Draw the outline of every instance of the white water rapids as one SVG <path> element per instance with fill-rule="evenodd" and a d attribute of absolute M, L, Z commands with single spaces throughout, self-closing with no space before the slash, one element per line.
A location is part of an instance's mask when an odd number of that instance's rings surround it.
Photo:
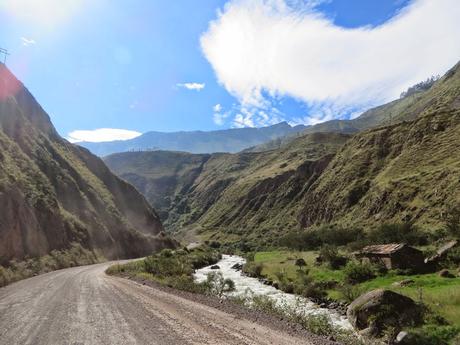
<path fill-rule="evenodd" d="M 263 284 L 257 278 L 253 278 L 243 275 L 242 272 L 231 268 L 236 264 L 243 264 L 246 262 L 244 258 L 233 255 L 223 255 L 222 259 L 217 264 L 221 269 L 212 270 L 210 265 L 196 271 L 194 275 L 196 281 L 201 282 L 206 281 L 208 273 L 215 272 L 221 272 L 224 278 L 228 278 L 234 281 L 235 285 L 235 290 L 231 295 L 238 296 L 243 296 L 249 293 L 259 296 L 267 296 L 271 298 L 280 306 L 287 306 L 294 309 L 298 313 L 304 313 L 308 315 L 325 315 L 329 317 L 333 325 L 342 328 L 351 330 L 353 328 L 346 318 L 333 310 L 325 308 L 320 308 L 319 306 L 308 299 L 283 292 L 271 286 Z"/>

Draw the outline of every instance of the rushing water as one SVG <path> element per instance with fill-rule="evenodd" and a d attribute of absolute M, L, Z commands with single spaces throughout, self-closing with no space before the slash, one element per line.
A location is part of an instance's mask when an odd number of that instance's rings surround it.
<path fill-rule="evenodd" d="M 208 266 L 200 269 L 195 272 L 195 277 L 196 281 L 201 282 L 206 280 L 209 273 L 214 272 L 221 272 L 224 278 L 229 278 L 235 282 L 235 290 L 232 294 L 235 296 L 239 296 L 251 293 L 254 295 L 261 295 L 270 297 L 279 305 L 284 305 L 294 309 L 299 313 L 304 313 L 314 315 L 327 315 L 335 326 L 341 327 L 347 329 L 352 329 L 351 325 L 345 317 L 333 310 L 325 308 L 321 308 L 316 304 L 306 298 L 301 297 L 285 293 L 271 286 L 265 285 L 256 278 L 252 278 L 244 275 L 239 271 L 232 269 L 233 264 L 245 264 L 245 259 L 239 256 L 223 255 L 222 259 L 216 264 L 221 268 L 217 270 L 213 270 Z"/>

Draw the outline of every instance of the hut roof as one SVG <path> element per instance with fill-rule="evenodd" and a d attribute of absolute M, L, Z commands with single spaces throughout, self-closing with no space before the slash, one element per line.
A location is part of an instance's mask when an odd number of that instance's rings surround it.
<path fill-rule="evenodd" d="M 375 254 L 380 255 L 391 254 L 396 252 L 400 250 L 406 246 L 406 244 L 396 243 L 391 243 L 393 244 L 377 245 L 372 245 L 364 247 L 359 253 L 362 254 Z"/>

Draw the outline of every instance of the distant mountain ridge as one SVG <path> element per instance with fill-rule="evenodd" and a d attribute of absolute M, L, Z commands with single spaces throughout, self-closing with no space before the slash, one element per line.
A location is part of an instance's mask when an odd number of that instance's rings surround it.
<path fill-rule="evenodd" d="M 88 150 L 72 144 L 61 138 L 50 121 L 49 117 L 30 93 L 4 65 L 0 65 L 0 265 L 11 261 L 44 256 L 56 250 L 65 252 L 75 244 L 98 255 L 111 259 L 143 256 L 161 248 L 174 246 L 174 242 L 164 235 L 162 225 L 156 213 L 141 194 L 132 186 L 111 173 L 102 160 L 91 154 Z"/>
<path fill-rule="evenodd" d="M 166 133 L 164 132 L 148 132 L 138 137 L 129 140 L 94 143 L 90 142 L 80 142 L 79 145 L 89 149 L 90 151 L 99 156 L 105 156 L 113 153 L 135 151 L 162 150 L 177 151 L 181 151 L 193 153 L 205 153 L 226 152 L 233 153 L 238 152 L 250 147 L 258 145 L 277 138 L 283 137 L 287 135 L 303 131 L 306 127 L 302 125 L 295 126 L 291 126 L 286 122 L 282 122 L 271 126 L 258 128 L 237 128 L 224 130 L 208 131 L 186 131 Z"/>
<path fill-rule="evenodd" d="M 112 155 L 105 158 L 106 163 L 118 175 L 134 184 L 160 212 L 167 228 L 172 231 L 197 232 L 202 238 L 230 243 L 251 243 L 254 247 L 276 245 L 278 238 L 287 232 L 329 224 L 337 224 L 346 228 L 360 227 L 366 230 L 383 223 L 411 222 L 426 229 L 435 231 L 444 225 L 443 216 L 451 206 L 460 204 L 460 64 L 457 64 L 429 89 L 370 110 L 357 119 L 344 123 L 365 129 L 354 134 L 309 132 L 310 128 L 297 136 L 282 139 L 278 146 L 253 152 L 249 150 L 233 154 L 196 155 L 182 152 L 130 152 Z"/>

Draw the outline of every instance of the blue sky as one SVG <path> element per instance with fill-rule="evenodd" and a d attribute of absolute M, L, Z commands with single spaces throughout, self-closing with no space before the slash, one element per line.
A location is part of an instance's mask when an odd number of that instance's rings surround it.
<path fill-rule="evenodd" d="M 404 73 L 395 74 L 391 80 L 383 73 L 375 78 L 379 83 L 378 88 L 364 77 L 367 73 L 360 68 L 353 78 L 342 73 L 350 56 L 340 57 L 346 49 L 338 52 L 336 59 L 316 68 L 315 61 L 331 54 L 325 47 L 340 45 L 330 37 L 337 35 L 339 42 L 356 41 L 371 42 L 374 37 L 386 36 L 374 29 L 389 26 L 398 14 L 399 22 L 386 30 L 398 40 L 396 28 L 412 21 L 432 9 L 420 9 L 425 1 L 391 0 L 370 1 L 366 0 L 301 1 L 295 0 L 179 0 L 175 1 L 151 0 L 109 1 L 69 0 L 65 6 L 58 0 L 41 0 L 39 7 L 35 0 L 3 0 L 0 4 L 0 46 L 12 52 L 7 64 L 32 92 L 48 113 L 59 132 L 64 136 L 73 131 L 112 128 L 144 132 L 149 131 L 208 130 L 242 126 L 261 126 L 285 120 L 295 123 L 313 123 L 330 119 L 354 116 L 364 109 L 392 98 L 405 87 L 418 80 L 444 71 L 458 60 L 460 45 L 454 44 L 447 55 L 430 57 L 413 70 L 402 65 Z M 321 69 L 337 71 L 338 83 L 346 85 L 333 91 L 316 80 L 322 80 Z M 278 52 L 274 58 L 264 52 L 278 51 L 275 41 L 284 44 L 292 39 L 293 52 L 286 57 Z M 452 6 L 452 0 L 439 0 L 446 7 L 438 9 L 446 31 L 454 24 L 442 17 L 447 5 Z M 357 94 L 370 89 L 374 90 L 369 97 L 361 101 Z M 298 86 L 311 79 L 318 87 Z M 363 88 L 350 79 L 359 79 L 363 73 Z M 85 138 L 100 140 L 97 134 L 89 132 Z M 300 82 L 292 76 L 307 73 Z M 282 39 L 276 40 L 277 32 L 286 32 Z M 300 72 L 288 70 L 287 66 L 295 66 Z M 437 37 L 426 37 L 427 45 Z M 311 26 L 314 35 L 305 36 Z M 290 49 L 279 46 L 280 50 L 288 53 Z M 372 57 L 362 56 L 363 64 Z M 356 38 L 340 38 L 357 34 Z M 388 65 L 384 69 L 394 69 L 394 65 Z M 331 38 L 331 45 L 322 45 Z M 323 79 L 331 84 L 329 75 Z M 267 60 L 276 62 L 267 66 Z M 453 45 L 447 40 L 445 46 Z M 325 92 L 314 91 L 323 88 Z"/>

